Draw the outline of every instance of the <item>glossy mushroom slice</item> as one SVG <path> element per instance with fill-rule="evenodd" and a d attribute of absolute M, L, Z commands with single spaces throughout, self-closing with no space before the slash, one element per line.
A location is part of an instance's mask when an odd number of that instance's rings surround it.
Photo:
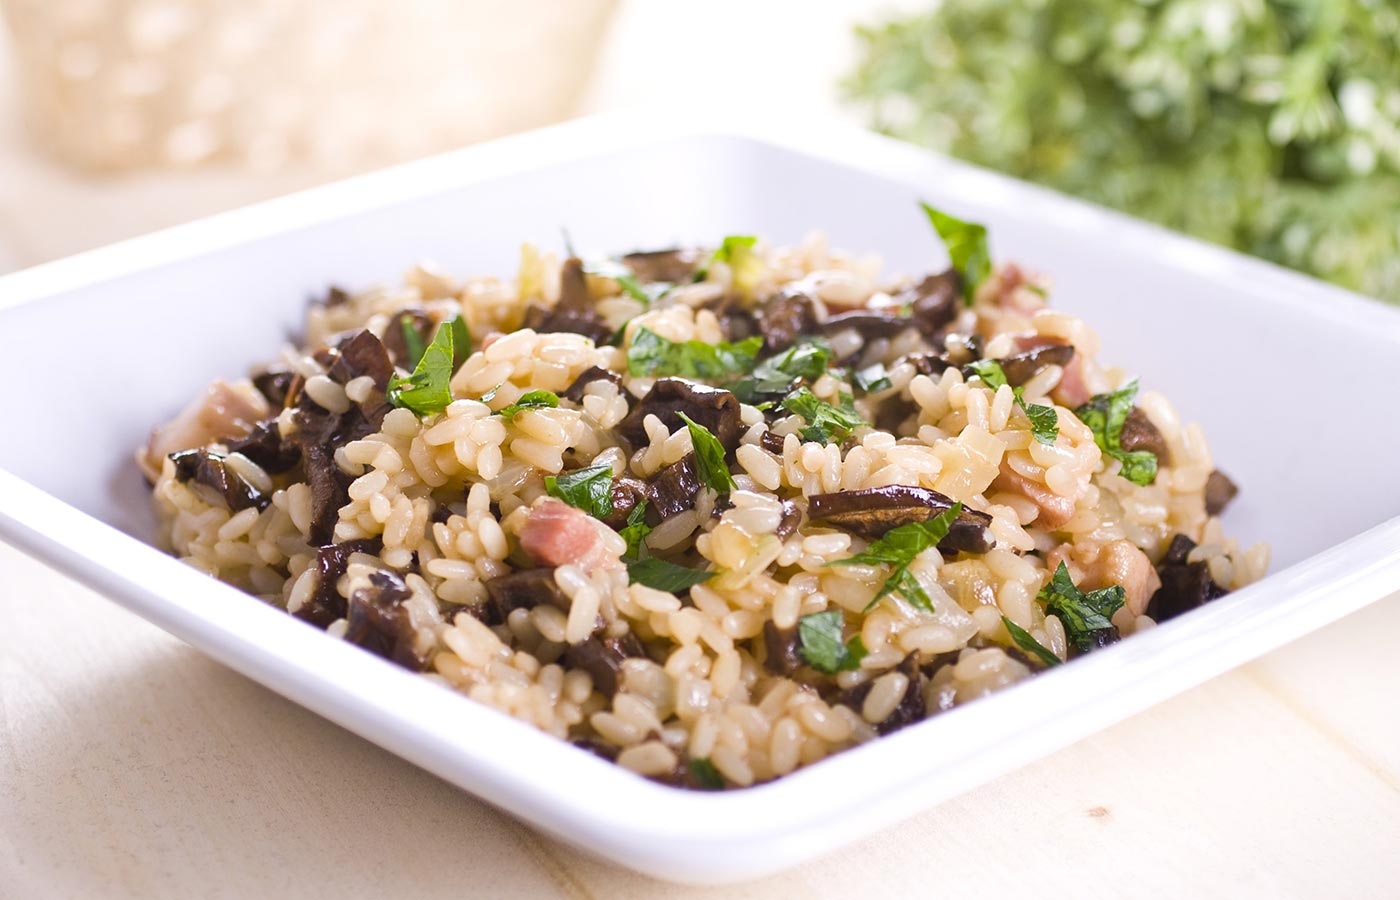
<path fill-rule="evenodd" d="M 1073 345 L 1056 343 L 1041 346 L 1003 358 L 999 362 L 1009 384 L 1013 387 L 1020 387 L 1041 371 L 1051 365 L 1067 366 L 1076 354 Z"/>
<path fill-rule="evenodd" d="M 677 378 L 661 378 L 656 381 L 651 390 L 618 425 L 616 430 L 635 446 L 645 443 L 647 438 L 644 423 L 646 415 L 656 415 L 668 430 L 674 431 L 684 424 L 679 414 L 684 413 L 693 421 L 709 430 L 729 452 L 737 447 L 741 431 L 740 401 L 730 391 L 719 389 Z"/>
<path fill-rule="evenodd" d="M 808 514 L 811 519 L 824 521 L 871 539 L 877 538 L 899 526 L 930 520 L 951 508 L 956 501 L 936 491 L 908 485 L 892 485 L 851 491 L 814 495 L 809 498 Z M 990 529 L 991 515 L 964 507 L 954 521 L 948 534 L 938 546 L 941 551 L 952 552 L 985 553 L 994 548 L 995 542 Z"/>
<path fill-rule="evenodd" d="M 688 283 L 692 281 L 704 258 L 703 252 L 694 248 L 670 248 L 650 251 L 635 251 L 622 257 L 622 263 L 628 267 L 639 281 L 647 283 Z"/>

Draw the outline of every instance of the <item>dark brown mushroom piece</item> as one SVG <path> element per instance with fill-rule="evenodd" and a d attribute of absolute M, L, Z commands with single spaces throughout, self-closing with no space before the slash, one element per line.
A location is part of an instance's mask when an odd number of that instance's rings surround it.
<path fill-rule="evenodd" d="M 638 504 L 650 499 L 647 484 L 639 479 L 626 475 L 614 478 L 612 485 L 611 495 L 613 514 L 602 521 L 615 530 L 621 530 L 626 524 L 629 515 Z"/>
<path fill-rule="evenodd" d="M 628 267 L 639 281 L 646 283 L 665 283 L 678 284 L 691 282 L 704 259 L 702 251 L 692 248 L 669 248 L 651 251 L 635 251 L 622 257 L 622 263 Z"/>
<path fill-rule="evenodd" d="M 984 339 L 982 335 L 975 333 L 970 334 L 950 333 L 944 337 L 944 349 L 943 354 L 951 363 L 961 366 L 982 359 L 984 344 Z"/>
<path fill-rule="evenodd" d="M 406 370 L 411 370 L 415 363 L 410 357 L 405 331 L 408 330 L 415 334 L 421 347 L 425 347 L 435 338 L 436 322 L 427 311 L 416 307 L 410 307 L 402 310 L 388 322 L 382 342 L 385 349 L 395 365 Z"/>
<path fill-rule="evenodd" d="M 784 451 L 785 435 L 769 430 L 765 430 L 759 437 L 759 443 L 762 448 L 770 452 L 781 456 Z"/>
<path fill-rule="evenodd" d="M 238 453 L 252 461 L 269 474 L 281 474 L 294 468 L 301 460 L 301 451 L 294 442 L 284 440 L 280 433 L 280 426 L 275 418 L 256 424 L 248 435 L 227 442 L 229 453 Z"/>
<path fill-rule="evenodd" d="M 1188 562 L 1189 553 L 1197 546 L 1188 536 L 1178 534 L 1173 539 L 1156 569 L 1162 585 L 1153 595 L 1147 606 L 1147 615 L 1159 622 L 1169 620 L 1229 593 L 1227 589 L 1215 583 L 1210 575 L 1208 563 L 1204 561 Z"/>
<path fill-rule="evenodd" d="M 764 349 L 770 353 L 778 352 L 792 345 L 799 336 L 815 333 L 820 329 L 816 304 L 810 296 L 799 290 L 787 288 L 767 300 L 757 314 L 757 324 L 759 332 L 764 338 Z"/>
<path fill-rule="evenodd" d="M 821 325 L 822 332 L 827 335 L 833 335 L 848 329 L 853 329 L 866 341 L 895 336 L 916 326 L 910 318 L 892 313 L 872 310 L 855 310 L 829 317 Z"/>
<path fill-rule="evenodd" d="M 1071 344 L 1047 344 L 998 360 L 1009 384 L 1013 387 L 1021 386 L 1050 365 L 1067 366 L 1074 357 L 1076 351 Z"/>
<path fill-rule="evenodd" d="M 564 652 L 564 662 L 568 668 L 584 670 L 592 677 L 594 688 L 605 696 L 610 698 L 616 694 L 619 684 L 619 676 L 622 664 L 627 658 L 645 657 L 645 651 L 635 634 L 629 632 L 621 637 L 602 637 L 595 635 L 580 643 L 570 645 Z"/>
<path fill-rule="evenodd" d="M 343 289 L 337 286 L 329 287 L 325 298 L 321 301 L 321 305 L 327 308 L 332 308 L 337 307 L 349 302 L 351 295 Z"/>
<path fill-rule="evenodd" d="M 597 381 L 606 381 L 614 384 L 622 395 L 630 397 L 623 386 L 622 376 L 617 372 L 598 366 L 592 366 L 579 375 L 559 396 L 577 403 L 582 401 L 586 387 Z"/>
<path fill-rule="evenodd" d="M 245 479 L 236 469 L 227 465 L 225 455 L 206 449 L 191 449 L 177 452 L 169 455 L 175 466 L 175 477 L 180 483 L 193 483 L 196 492 L 208 502 L 221 504 L 233 513 L 252 508 L 262 511 L 270 504 L 271 498 Z"/>
<path fill-rule="evenodd" d="M 1223 512 L 1238 493 L 1240 488 L 1224 473 L 1218 470 L 1213 470 L 1207 479 L 1204 490 L 1205 506 L 1208 515 L 1217 516 Z"/>
<path fill-rule="evenodd" d="M 616 747 L 596 738 L 582 738 L 571 742 L 573 746 L 599 757 L 609 762 L 615 762 L 620 750 Z"/>
<path fill-rule="evenodd" d="M 884 736 L 923 719 L 926 711 L 924 702 L 922 678 L 917 661 L 917 654 L 910 653 L 898 666 L 891 670 L 904 674 L 908 680 L 908 685 L 895 709 L 883 720 L 875 725 L 878 734 Z M 865 701 L 873 686 L 875 677 L 842 693 L 837 701 L 860 713 Z"/>
<path fill-rule="evenodd" d="M 950 368 L 955 368 L 960 365 L 952 361 L 948 355 L 942 352 L 932 351 L 907 354 L 898 360 L 912 365 L 917 373 L 937 378 Z"/>
<path fill-rule="evenodd" d="M 700 478 L 695 453 L 690 453 L 675 463 L 660 470 L 647 482 L 646 491 L 651 504 L 648 510 L 648 520 L 655 524 L 686 510 L 694 508 L 698 493 L 705 485 Z"/>
<path fill-rule="evenodd" d="M 647 415 L 656 415 L 669 431 L 674 431 L 686 424 L 679 416 L 683 412 L 693 421 L 707 429 L 730 452 L 737 448 L 742 429 L 740 402 L 732 392 L 677 378 L 660 378 L 648 393 L 618 425 L 618 432 L 635 446 L 642 446 L 647 440 L 644 422 Z"/>
<path fill-rule="evenodd" d="M 809 498 L 808 514 L 813 520 L 824 521 L 870 539 L 877 539 L 895 527 L 930 520 L 951 508 L 956 501 L 936 491 L 908 485 L 892 485 L 851 491 L 814 495 Z M 991 515 L 964 506 L 938 547 L 943 552 L 987 553 L 996 545 L 990 530 Z"/>
<path fill-rule="evenodd" d="M 1151 453 L 1157 458 L 1159 466 L 1167 466 L 1171 464 L 1171 454 L 1165 438 L 1148 416 L 1139 407 L 1134 407 L 1125 418 L 1120 436 L 1120 446 L 1125 452 L 1146 451 Z"/>
<path fill-rule="evenodd" d="M 791 676 L 806 663 L 800 653 L 800 640 L 797 628 L 779 629 L 771 619 L 764 623 L 763 633 L 766 652 L 765 667 L 771 673 L 782 676 Z"/>
<path fill-rule="evenodd" d="M 779 524 L 774 533 L 781 540 L 786 540 L 794 534 L 800 526 L 803 516 L 802 510 L 792 500 L 783 500 L 781 504 L 782 514 Z"/>
<path fill-rule="evenodd" d="M 321 545 L 330 543 L 334 536 L 334 526 L 338 520 L 340 508 L 348 503 L 348 487 L 352 479 L 340 470 L 334 461 L 334 447 L 322 443 L 300 442 L 307 482 L 311 492 L 311 507 L 312 517 L 307 538 L 312 544 Z"/>
<path fill-rule="evenodd" d="M 588 337 L 597 344 L 603 344 L 612 338 L 613 331 L 595 310 L 588 289 L 582 260 L 570 256 L 561 267 L 559 299 L 553 308 L 531 306 L 526 312 L 523 326 L 542 333 L 573 333 Z"/>
<path fill-rule="evenodd" d="M 908 308 L 910 312 L 909 320 L 926 337 L 933 338 L 956 318 L 961 302 L 960 280 L 955 270 L 950 269 L 943 272 L 929 275 L 917 284 L 900 292 L 895 298 L 900 308 Z"/>
<path fill-rule="evenodd" d="M 347 604 L 336 588 L 337 581 L 346 573 L 350 554 L 359 552 L 375 555 L 382 549 L 382 541 L 378 538 L 324 545 L 318 548 L 312 564 L 315 572 L 311 596 L 292 614 L 297 618 L 324 629 L 335 621 L 346 616 Z"/>
<path fill-rule="evenodd" d="M 489 598 L 481 610 L 482 621 L 489 625 L 499 625 L 505 622 L 510 612 L 516 609 L 531 609 L 537 606 L 549 604 L 567 612 L 569 601 L 554 579 L 554 568 L 541 567 L 512 572 L 483 582 Z"/>
<path fill-rule="evenodd" d="M 395 372 L 389 353 L 378 337 L 368 330 L 360 330 L 337 343 L 335 358 L 327 369 L 327 376 L 342 385 L 360 377 L 367 376 L 372 380 L 373 386 L 368 398 L 357 406 L 371 432 L 376 431 L 391 408 L 386 395 L 388 385 Z"/>
<path fill-rule="evenodd" d="M 278 410 L 285 408 L 293 384 L 298 378 L 297 374 L 284 367 L 272 367 L 255 372 L 251 377 L 251 381 L 260 393 L 266 398 L 273 409 Z"/>
<path fill-rule="evenodd" d="M 403 578 L 395 572 L 383 570 L 370 573 L 369 585 L 353 590 L 348 606 L 345 640 L 413 671 L 426 669 L 427 657 L 416 649 L 416 635 L 406 603 L 413 595 Z"/>

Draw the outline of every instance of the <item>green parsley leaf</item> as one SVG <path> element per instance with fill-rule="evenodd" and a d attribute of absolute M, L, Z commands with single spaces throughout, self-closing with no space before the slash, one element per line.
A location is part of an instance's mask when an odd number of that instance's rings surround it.
<path fill-rule="evenodd" d="M 725 449 L 715 436 L 681 411 L 679 416 L 687 425 L 697 459 L 697 469 L 701 481 L 720 494 L 726 494 L 737 488 L 725 459 Z"/>
<path fill-rule="evenodd" d="M 991 275 L 991 261 L 986 227 L 980 224 L 965 222 L 922 202 L 921 206 L 933 227 L 943 241 L 953 266 L 962 278 L 965 304 L 971 306 L 978 286 Z"/>
<path fill-rule="evenodd" d="M 1058 415 L 1054 407 L 1037 404 L 1027 404 L 1024 398 L 1023 387 L 1012 388 L 1015 400 L 1030 421 L 1034 438 L 1043 444 L 1053 445 L 1059 436 Z M 991 389 L 996 390 L 1009 382 L 999 361 L 983 359 L 969 364 L 965 368 L 979 378 Z"/>
<path fill-rule="evenodd" d="M 853 386 L 866 394 L 876 393 L 887 390 L 892 386 L 888 370 L 883 364 L 877 363 L 864 369 L 855 370 L 852 374 Z"/>
<path fill-rule="evenodd" d="M 1016 646 L 1039 659 L 1047 668 L 1061 664 L 1062 660 L 1051 651 L 1038 642 L 1031 634 L 1003 615 L 1001 620 Z"/>
<path fill-rule="evenodd" d="M 1064 626 L 1067 638 L 1083 654 L 1102 646 L 1102 639 L 1108 631 L 1115 638 L 1118 631 L 1111 621 L 1113 614 L 1124 605 L 1125 590 L 1120 586 L 1115 585 L 1084 594 L 1074 584 L 1063 560 L 1055 571 L 1050 582 L 1041 590 L 1037 599 L 1047 607 L 1047 611 L 1056 615 Z"/>
<path fill-rule="evenodd" d="M 680 593 L 711 578 L 715 573 L 705 570 L 688 568 L 656 557 L 646 557 L 628 563 L 629 583 L 639 583 L 652 588 L 673 593 Z"/>
<path fill-rule="evenodd" d="M 645 521 L 645 514 L 647 507 L 647 499 L 640 499 L 629 513 L 624 526 L 619 533 L 626 543 L 627 548 L 623 556 L 625 562 L 637 561 L 646 557 L 646 548 L 643 542 L 652 529 Z"/>
<path fill-rule="evenodd" d="M 700 379 L 718 380 L 752 371 L 763 339 L 756 336 L 737 343 L 721 342 L 715 345 L 696 340 L 673 342 L 658 335 L 646 328 L 638 328 L 627 348 L 628 371 L 635 376 L 679 376 Z"/>
<path fill-rule="evenodd" d="M 762 273 L 763 266 L 761 260 L 752 252 L 757 240 L 756 236 L 738 235 L 725 236 L 720 246 L 711 257 L 712 262 L 722 262 L 728 265 L 732 274 L 733 285 L 741 294 L 750 295 Z"/>
<path fill-rule="evenodd" d="M 613 472 L 611 465 L 601 464 L 583 468 L 558 476 L 549 475 L 543 479 L 547 493 L 587 513 L 593 518 L 602 519 L 612 515 L 614 510 L 612 499 Z"/>
<path fill-rule="evenodd" d="M 407 356 L 407 367 L 410 371 L 417 366 L 425 351 L 425 345 L 415 326 L 413 317 L 408 314 L 402 314 L 399 321 L 402 337 L 405 345 Z M 454 336 L 454 350 L 455 348 L 455 334 Z"/>
<path fill-rule="evenodd" d="M 840 393 L 841 406 L 837 407 L 818 398 L 807 387 L 800 387 L 781 401 L 782 408 L 805 419 L 810 424 L 799 433 L 803 441 L 814 441 L 824 443 L 843 441 L 855 427 L 868 424 L 855 410 L 852 396 L 845 392 Z"/>
<path fill-rule="evenodd" d="M 755 367 L 751 376 L 733 382 L 726 386 L 742 402 L 752 404 L 768 399 L 775 399 L 789 392 L 798 379 L 816 380 L 827 371 L 832 352 L 824 338 L 810 337 L 802 340 L 781 353 L 764 360 Z"/>
<path fill-rule="evenodd" d="M 875 541 L 864 551 L 847 558 L 831 561 L 826 565 L 890 565 L 894 570 L 867 608 L 871 608 L 886 595 L 897 592 L 913 605 L 930 612 L 934 612 L 932 601 L 908 567 L 919 555 L 944 539 L 963 508 L 962 503 L 955 503 L 952 507 L 929 521 L 911 523 L 892 529 Z"/>
<path fill-rule="evenodd" d="M 454 369 L 454 328 L 449 322 L 439 325 L 432 343 L 426 348 L 409 376 L 390 378 L 386 397 L 392 405 L 411 410 L 421 417 L 439 413 L 452 402 L 450 382 Z"/>
<path fill-rule="evenodd" d="M 710 759 L 698 758 L 689 761 L 689 771 L 701 790 L 723 790 L 725 785 L 722 777 Z"/>
<path fill-rule="evenodd" d="M 1137 379 L 1132 379 L 1117 391 L 1096 395 L 1074 412 L 1093 433 L 1095 441 L 1105 454 L 1120 461 L 1122 465 L 1121 475 L 1137 485 L 1147 485 L 1155 480 L 1159 463 L 1156 456 L 1148 450 L 1126 451 L 1120 446 L 1124 423 L 1134 407 L 1139 384 Z"/>
<path fill-rule="evenodd" d="M 503 417 L 508 421 L 512 420 L 518 413 L 527 409 L 557 408 L 559 403 L 559 397 L 552 392 L 545 390 L 534 390 L 526 393 L 516 402 L 505 407 L 495 413 Z M 495 394 L 495 388 L 491 393 L 483 397 L 483 402 L 487 402 Z"/>
<path fill-rule="evenodd" d="M 799 652 L 810 665 L 827 674 L 858 669 L 867 651 L 859 634 L 853 636 L 847 643 L 842 641 L 844 618 L 839 609 L 803 616 L 798 622 Z"/>
<path fill-rule="evenodd" d="M 608 278 L 616 282 L 625 294 L 639 301 L 645 306 L 649 306 L 674 288 L 671 283 L 657 282 L 643 285 L 629 267 L 619 261 L 611 259 L 585 264 L 585 272 L 596 276 Z"/>
<path fill-rule="evenodd" d="M 465 320 L 462 316 L 458 315 L 448 322 L 453 334 L 453 371 L 455 372 L 470 355 L 471 351 L 471 339 L 469 330 Z"/>

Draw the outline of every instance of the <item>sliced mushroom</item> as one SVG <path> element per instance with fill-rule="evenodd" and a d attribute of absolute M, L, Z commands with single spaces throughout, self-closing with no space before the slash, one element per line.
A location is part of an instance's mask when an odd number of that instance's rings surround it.
<path fill-rule="evenodd" d="M 914 322 L 908 317 L 896 315 L 892 313 L 869 310 L 855 310 L 829 317 L 822 323 L 821 328 L 825 334 L 832 335 L 848 329 L 853 329 L 866 341 L 892 337 L 915 326 Z"/>
<path fill-rule="evenodd" d="M 812 519 L 825 521 L 870 539 L 879 538 L 893 528 L 917 522 L 928 521 L 953 507 L 955 501 L 935 491 L 909 485 L 891 485 L 852 491 L 814 495 L 809 498 L 808 514 Z M 937 546 L 944 552 L 988 553 L 996 545 L 990 530 L 991 515 L 964 506 L 944 539 Z"/>
<path fill-rule="evenodd" d="M 801 524 L 803 516 L 802 510 L 792 500 L 783 500 L 781 504 L 782 514 L 779 524 L 774 533 L 780 540 L 785 540 L 796 533 Z"/>
<path fill-rule="evenodd" d="M 650 499 L 646 483 L 630 476 L 620 476 L 613 479 L 611 495 L 613 514 L 602 521 L 615 530 L 621 530 L 625 525 L 628 517 L 638 503 Z"/>
<path fill-rule="evenodd" d="M 762 448 L 770 452 L 781 456 L 784 451 L 785 435 L 780 434 L 771 430 L 766 430 L 759 437 L 759 443 Z"/>
<path fill-rule="evenodd" d="M 423 346 L 427 346 L 435 336 L 436 322 L 427 311 L 416 307 L 410 307 L 401 310 L 393 316 L 386 327 L 382 343 L 394 364 L 406 370 L 413 368 L 413 361 L 409 358 L 408 345 L 405 335 L 405 328 L 411 330 L 417 337 Z"/>
<path fill-rule="evenodd" d="M 526 311 L 524 326 L 544 333 L 559 332 L 580 334 L 591 339 L 597 344 L 606 343 L 611 337 L 613 331 L 595 310 L 588 289 L 582 261 L 576 257 L 569 257 L 561 267 L 559 299 L 553 308 L 533 306 Z"/>
<path fill-rule="evenodd" d="M 568 599 L 556 582 L 553 568 L 543 567 L 516 571 L 487 580 L 484 584 L 489 598 L 482 611 L 482 620 L 489 625 L 499 625 L 505 622 L 510 612 L 518 608 L 531 609 L 537 606 L 547 604 L 566 611 L 570 605 Z"/>
<path fill-rule="evenodd" d="M 1216 516 L 1221 514 L 1239 492 L 1238 488 L 1232 480 L 1220 470 L 1213 470 L 1207 479 L 1204 492 L 1207 515 Z"/>
<path fill-rule="evenodd" d="M 1165 438 L 1160 431 L 1140 408 L 1134 407 L 1124 420 L 1120 438 L 1120 447 L 1127 452 L 1143 450 L 1150 452 L 1157 458 L 1159 465 L 1168 466 L 1171 462 L 1170 450 Z"/>
<path fill-rule="evenodd" d="M 911 653 L 896 667 L 888 671 L 903 673 L 907 679 L 907 686 L 894 710 L 883 720 L 875 725 L 877 733 L 884 736 L 923 719 L 926 711 L 924 702 L 922 680 L 916 654 Z M 839 702 L 857 711 L 861 711 L 874 683 L 873 678 L 842 693 Z"/>
<path fill-rule="evenodd" d="M 592 366 L 579 375 L 559 396 L 577 403 L 582 401 L 586 387 L 597 381 L 607 381 L 615 385 L 622 394 L 630 397 L 625 390 L 622 377 L 619 373 L 599 366 Z"/>
<path fill-rule="evenodd" d="M 998 360 L 1009 384 L 1013 387 L 1020 387 L 1049 365 L 1067 366 L 1075 355 L 1075 348 L 1069 344 L 1047 344 Z"/>
<path fill-rule="evenodd" d="M 254 426 L 253 430 L 245 437 L 229 440 L 227 444 L 230 453 L 238 453 L 246 457 L 270 474 L 279 474 L 290 470 L 301 461 L 301 452 L 294 442 L 282 439 L 277 419 L 270 419 Z"/>
<path fill-rule="evenodd" d="M 763 635 L 766 652 L 765 667 L 771 673 L 782 676 L 790 676 L 805 664 L 799 649 L 800 640 L 797 627 L 779 629 L 771 619 L 764 623 Z"/>
<path fill-rule="evenodd" d="M 690 453 L 675 463 L 660 470 L 648 482 L 646 488 L 651 504 L 648 514 L 657 523 L 686 510 L 694 508 L 697 496 L 704 484 L 699 477 L 695 453 Z"/>
<path fill-rule="evenodd" d="M 284 367 L 270 367 L 270 368 L 255 372 L 251 377 L 252 383 L 267 400 L 272 409 L 277 410 L 285 408 L 292 386 L 298 379 L 297 374 Z"/>
<path fill-rule="evenodd" d="M 644 422 L 647 415 L 656 415 L 668 430 L 674 431 L 684 424 L 679 413 L 685 413 L 691 420 L 704 427 L 730 452 L 737 447 L 742 428 L 739 400 L 731 392 L 676 378 L 657 379 L 650 391 L 618 425 L 618 431 L 635 446 L 643 445 L 647 439 Z"/>
<path fill-rule="evenodd" d="M 395 572 L 383 570 L 370 573 L 368 586 L 357 589 L 352 593 L 348 606 L 345 640 L 413 671 L 426 669 L 427 657 L 416 649 L 416 634 L 406 602 L 413 595 L 402 577 Z"/>
<path fill-rule="evenodd" d="M 757 316 L 758 328 L 764 339 L 764 348 L 771 353 L 780 351 L 792 345 L 799 336 L 817 332 L 819 327 L 816 304 L 810 296 L 799 290 L 787 288 L 766 301 Z"/>
<path fill-rule="evenodd" d="M 915 327 L 927 337 L 933 337 L 956 318 L 961 300 L 960 280 L 955 270 L 950 269 L 943 272 L 929 275 L 916 285 L 903 291 L 896 298 L 901 308 L 910 308 L 910 319 Z"/>
<path fill-rule="evenodd" d="M 610 698 L 617 693 L 622 662 L 629 658 L 644 657 L 645 651 L 635 634 L 629 632 L 621 638 L 593 636 L 578 644 L 569 645 L 563 656 L 566 666 L 588 672 L 592 678 L 595 689 L 605 696 Z"/>
<path fill-rule="evenodd" d="M 701 250 L 691 248 L 670 248 L 651 251 L 636 251 L 622 256 L 622 261 L 633 273 L 639 281 L 650 283 L 688 283 L 692 281 L 704 258 Z"/>
<path fill-rule="evenodd" d="M 312 593 L 299 608 L 290 611 L 295 617 L 324 629 L 338 619 L 345 617 L 347 610 L 346 600 L 337 592 L 336 583 L 346 572 L 350 555 L 356 552 L 376 554 L 382 549 L 382 542 L 377 538 L 324 545 L 318 548 L 313 563 L 315 571 Z"/>
<path fill-rule="evenodd" d="M 270 504 L 271 498 L 248 481 L 233 466 L 227 465 L 227 456 L 207 449 L 184 450 L 173 454 L 169 457 L 174 462 L 176 479 L 182 482 L 192 482 L 198 486 L 198 493 L 208 501 L 222 504 L 233 513 L 249 508 L 264 509 Z"/>
<path fill-rule="evenodd" d="M 1159 622 L 1168 620 L 1227 594 L 1229 590 L 1213 582 L 1206 561 L 1187 562 L 1190 552 L 1197 546 L 1188 536 L 1177 534 L 1156 569 L 1162 586 L 1155 592 L 1147 606 L 1147 614 Z"/>

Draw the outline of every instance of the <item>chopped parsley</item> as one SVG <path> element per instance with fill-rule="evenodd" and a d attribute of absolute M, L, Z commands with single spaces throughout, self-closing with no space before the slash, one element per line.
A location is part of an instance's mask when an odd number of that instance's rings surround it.
<path fill-rule="evenodd" d="M 887 390 L 893 386 L 887 369 L 883 364 L 877 363 L 863 369 L 857 369 L 852 372 L 852 380 L 853 386 L 865 394 L 876 393 Z"/>
<path fill-rule="evenodd" d="M 543 479 L 547 493 L 587 513 L 593 518 L 602 519 L 612 515 L 614 511 L 612 496 L 613 472 L 611 465 L 601 464 L 583 468 L 558 476 L 549 475 Z"/>
<path fill-rule="evenodd" d="M 629 583 L 639 583 L 652 588 L 672 593 L 680 593 L 713 577 L 714 573 L 706 570 L 690 568 L 655 557 L 647 557 L 627 563 L 629 579 Z"/>
<path fill-rule="evenodd" d="M 933 227 L 945 244 L 951 263 L 962 279 L 965 305 L 972 306 L 978 286 L 991 275 L 991 263 L 986 227 L 980 224 L 965 222 L 921 202 L 921 206 Z"/>
<path fill-rule="evenodd" d="M 832 355 L 831 349 L 824 339 L 819 337 L 806 337 L 783 352 L 762 361 L 754 368 L 751 375 L 726 385 L 741 402 L 753 404 L 777 398 L 787 394 L 799 379 L 815 380 L 826 372 Z"/>
<path fill-rule="evenodd" d="M 729 235 L 724 238 L 721 244 L 710 257 L 709 263 L 721 262 L 730 267 L 734 287 L 742 294 L 751 294 L 762 271 L 762 262 L 752 251 L 758 240 L 755 236 L 741 235 Z M 693 282 L 702 282 L 708 279 L 709 271 L 709 264 L 694 272 Z"/>
<path fill-rule="evenodd" d="M 450 320 L 448 324 L 452 331 L 453 337 L 453 371 L 455 372 L 470 355 L 471 351 L 471 336 L 466 322 L 463 316 L 459 315 Z"/>
<path fill-rule="evenodd" d="M 737 488 L 726 462 L 724 448 L 719 441 L 709 430 L 695 422 L 684 413 L 680 411 L 679 416 L 686 424 L 696 456 L 698 474 L 702 482 L 720 494 L 726 494 Z"/>
<path fill-rule="evenodd" d="M 1053 445 L 1059 436 L 1058 414 L 1053 407 L 1039 404 L 1026 404 L 1023 387 L 1018 386 L 1013 389 L 1015 400 L 1030 421 L 1034 438 L 1042 444 Z M 967 369 L 977 376 L 989 387 L 995 391 L 1009 382 L 1000 363 L 996 360 L 979 360 L 968 365 Z"/>
<path fill-rule="evenodd" d="M 809 388 L 801 387 L 786 396 L 780 403 L 782 408 L 805 419 L 809 424 L 800 431 L 802 440 L 826 443 L 843 441 L 855 427 L 868 424 L 855 410 L 852 396 L 844 391 L 839 395 L 841 403 L 839 407 L 817 398 Z"/>
<path fill-rule="evenodd" d="M 694 585 L 712 578 L 715 573 L 701 569 L 693 569 L 650 556 L 644 542 L 645 537 L 652 529 L 645 521 L 647 502 L 643 498 L 629 513 L 625 525 L 619 532 L 626 542 L 627 548 L 622 559 L 628 570 L 629 584 L 639 583 L 652 588 L 673 593 L 683 592 Z"/>
<path fill-rule="evenodd" d="M 512 420 L 518 413 L 528 409 L 557 408 L 559 403 L 559 397 L 551 391 L 543 390 L 533 390 L 522 395 L 519 400 L 499 410 L 495 414 L 503 417 L 508 421 Z M 483 402 L 488 402 L 499 387 L 482 398 Z"/>
<path fill-rule="evenodd" d="M 892 529 L 862 552 L 848 558 L 831 561 L 827 565 L 890 565 L 894 569 L 866 610 L 872 608 L 887 595 L 897 593 L 914 606 L 933 613 L 933 602 L 909 568 L 918 556 L 944 539 L 963 508 L 961 503 L 955 503 L 952 507 L 929 521 L 911 523 Z"/>
<path fill-rule="evenodd" d="M 426 347 L 416 327 L 412 316 L 405 313 L 400 316 L 399 322 L 407 356 L 407 367 L 410 371 L 417 366 L 425 351 Z M 454 350 L 455 348 L 455 334 L 454 336 Z"/>
<path fill-rule="evenodd" d="M 1002 621 L 1013 641 L 1021 650 L 1038 658 L 1047 668 L 1061 664 L 1059 657 L 1041 644 L 1027 631 L 1019 626 L 1003 614 Z"/>
<path fill-rule="evenodd" d="M 424 349 L 411 374 L 406 377 L 395 376 L 389 380 L 386 399 L 394 406 L 409 409 L 421 417 L 436 414 L 445 409 L 453 400 L 449 383 L 455 369 L 455 334 L 458 330 L 453 323 L 444 323 L 438 327 L 433 341 Z"/>
<path fill-rule="evenodd" d="M 1139 385 L 1135 378 L 1114 392 L 1096 395 L 1075 411 L 1077 416 L 1093 433 L 1095 442 L 1105 454 L 1121 462 L 1121 476 L 1138 485 L 1146 485 L 1153 482 L 1157 474 L 1159 462 L 1155 454 L 1146 450 L 1126 451 L 1120 446 L 1124 423 L 1133 409 Z"/>
<path fill-rule="evenodd" d="M 639 327 L 627 348 L 628 372 L 635 376 L 678 376 L 700 379 L 718 380 L 752 372 L 763 338 L 755 336 L 736 343 L 722 342 L 711 344 L 696 340 L 674 342 L 660 336 L 645 327 Z"/>
<path fill-rule="evenodd" d="M 712 762 L 705 758 L 697 758 L 689 761 L 688 769 L 700 790 L 722 790 L 724 786 L 724 780 Z"/>
<path fill-rule="evenodd" d="M 844 618 L 839 609 L 803 616 L 798 622 L 799 652 L 809 665 L 827 674 L 858 669 L 867 652 L 860 635 L 856 635 L 846 642 L 842 640 Z"/>
<path fill-rule="evenodd" d="M 1068 639 L 1082 654 L 1101 647 L 1105 636 L 1117 637 L 1117 630 L 1110 619 L 1124 604 L 1125 591 L 1123 587 L 1116 585 L 1085 593 L 1074 584 L 1063 560 L 1055 571 L 1050 582 L 1042 589 L 1037 598 L 1052 613 L 1058 617 L 1063 625 Z"/>

